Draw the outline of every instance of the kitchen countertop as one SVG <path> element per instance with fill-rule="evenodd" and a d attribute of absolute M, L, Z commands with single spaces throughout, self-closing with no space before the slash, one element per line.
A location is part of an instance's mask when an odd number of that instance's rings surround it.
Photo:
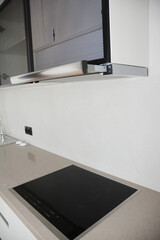
<path fill-rule="evenodd" d="M 14 143 L 1 147 L 0 148 L 0 196 L 35 236 L 39 240 L 59 240 L 38 218 L 13 195 L 9 189 L 26 182 L 73 164 L 91 171 L 119 182 L 126 184 L 139 190 L 135 195 L 120 205 L 117 209 L 113 211 L 83 236 L 81 239 L 86 240 L 133 240 L 160 240 L 160 193 L 126 181 L 77 163 L 70 160 L 30 145 L 23 147 L 18 146 Z"/>

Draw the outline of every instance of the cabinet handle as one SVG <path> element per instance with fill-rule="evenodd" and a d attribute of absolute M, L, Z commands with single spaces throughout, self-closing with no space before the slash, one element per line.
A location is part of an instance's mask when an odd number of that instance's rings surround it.
<path fill-rule="evenodd" d="M 9 227 L 9 223 L 8 222 L 2 214 L 0 212 L 0 216 L 6 225 L 8 227 Z"/>
<path fill-rule="evenodd" d="M 53 40 L 55 43 L 55 31 L 53 27 L 52 37 L 53 35 Z"/>

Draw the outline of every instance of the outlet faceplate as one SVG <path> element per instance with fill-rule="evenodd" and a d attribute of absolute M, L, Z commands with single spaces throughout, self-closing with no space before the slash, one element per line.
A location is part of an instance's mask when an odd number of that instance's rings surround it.
<path fill-rule="evenodd" d="M 32 128 L 32 127 L 25 126 L 25 133 L 29 135 L 33 135 Z"/>

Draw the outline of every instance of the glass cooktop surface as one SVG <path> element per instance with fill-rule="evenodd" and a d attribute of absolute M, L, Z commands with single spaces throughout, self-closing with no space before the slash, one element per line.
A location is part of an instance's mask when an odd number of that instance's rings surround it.
<path fill-rule="evenodd" d="M 138 190 L 89 171 L 73 165 L 71 165 L 62 169 L 19 186 L 15 187 L 14 190 L 24 199 L 57 229 L 68 239 L 73 240 L 97 222 Z"/>

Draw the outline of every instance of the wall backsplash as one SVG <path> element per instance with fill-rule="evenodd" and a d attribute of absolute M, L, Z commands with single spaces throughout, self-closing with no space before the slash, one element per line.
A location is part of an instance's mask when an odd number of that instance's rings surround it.
<path fill-rule="evenodd" d="M 159 191 L 160 191 L 159 177 L 160 161 L 160 149 L 159 145 L 160 139 L 160 70 L 159 66 L 160 62 L 160 31 L 159 33 L 160 19 L 159 13 L 160 7 L 160 1 L 156 0 L 151 0 L 150 5 L 150 70 L 149 77 L 145 78 L 119 79 L 110 80 L 104 77 L 104 80 L 94 80 L 82 81 L 56 84 L 34 85 L 25 85 L 25 87 L 3 88 L 0 89 L 0 116 L 2 116 L 7 133 L 12 136 L 23 140 L 34 145 L 98 169 L 114 175 Z M 33 136 L 25 135 L 24 126 L 31 126 L 33 129 Z"/>

